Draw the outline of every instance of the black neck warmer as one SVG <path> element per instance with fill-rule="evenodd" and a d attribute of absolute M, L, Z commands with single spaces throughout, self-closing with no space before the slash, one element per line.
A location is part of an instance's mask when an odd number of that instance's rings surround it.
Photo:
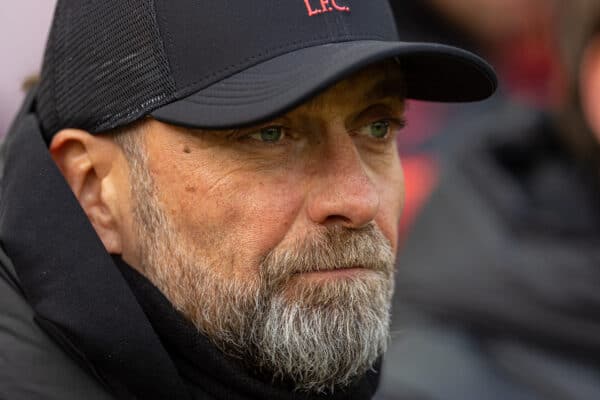
<path fill-rule="evenodd" d="M 327 395 L 312 395 L 296 392 L 291 387 L 280 384 L 272 384 L 268 377 L 260 376 L 246 369 L 238 362 L 222 353 L 185 318 L 181 315 L 153 284 L 123 261 L 120 257 L 112 257 L 129 284 L 151 323 L 184 379 L 191 389 L 195 398 L 260 399 L 368 399 L 372 397 L 377 387 L 378 377 L 376 373 L 370 372 L 348 389 Z"/>

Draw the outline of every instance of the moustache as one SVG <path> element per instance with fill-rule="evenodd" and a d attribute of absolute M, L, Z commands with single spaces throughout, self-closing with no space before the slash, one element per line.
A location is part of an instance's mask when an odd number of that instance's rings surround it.
<path fill-rule="evenodd" d="M 394 263 L 394 256 L 391 244 L 375 224 L 373 223 L 357 229 L 352 229 L 340 226 L 332 226 L 308 236 L 285 248 L 275 248 L 263 258 L 260 269 L 263 281 L 270 285 L 279 285 L 288 280 L 296 274 L 354 268 L 361 268 L 388 274 L 393 273 Z"/>

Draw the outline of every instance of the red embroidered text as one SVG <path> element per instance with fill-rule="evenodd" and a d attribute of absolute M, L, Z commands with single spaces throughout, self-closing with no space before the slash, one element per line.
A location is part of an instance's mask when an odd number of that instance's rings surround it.
<path fill-rule="evenodd" d="M 346 12 L 350 12 L 350 8 L 346 6 L 342 6 L 337 3 L 340 0 L 304 0 L 309 16 L 314 16 L 323 13 L 331 12 L 335 11 Z M 315 7 L 313 7 L 313 4 L 319 4 Z"/>

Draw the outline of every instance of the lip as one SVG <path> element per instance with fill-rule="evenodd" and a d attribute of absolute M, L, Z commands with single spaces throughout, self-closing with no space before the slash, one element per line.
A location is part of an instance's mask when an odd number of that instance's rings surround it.
<path fill-rule="evenodd" d="M 343 268 L 328 270 L 324 270 L 305 272 L 299 273 L 298 275 L 306 278 L 323 279 L 331 279 L 342 278 L 355 277 L 367 273 L 373 273 L 373 271 L 369 269 L 362 267 L 352 267 L 350 268 Z"/>

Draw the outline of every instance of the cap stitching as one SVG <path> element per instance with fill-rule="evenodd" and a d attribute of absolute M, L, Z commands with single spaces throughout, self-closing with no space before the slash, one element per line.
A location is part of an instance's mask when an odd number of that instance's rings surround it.
<path fill-rule="evenodd" d="M 177 83 L 174 76 L 173 71 L 179 71 L 180 69 L 176 56 L 172 60 L 169 56 L 163 42 L 163 48 L 165 56 L 169 65 L 170 73 L 172 79 L 174 84 L 174 91 L 177 87 Z M 161 27 L 164 27 L 164 31 L 169 45 L 169 49 L 173 49 L 173 37 L 171 32 L 168 28 L 168 22 L 164 14 L 161 14 L 159 17 L 161 21 L 161 24 L 156 24 L 158 25 L 157 29 L 158 29 L 160 33 Z M 158 15 L 159 13 L 155 9 L 155 14 Z M 158 36 L 161 37 L 161 43 L 162 41 L 162 36 L 160 35 Z M 155 1 L 152 2 L 155 4 Z M 173 64 L 171 67 L 171 63 Z"/>
<path fill-rule="evenodd" d="M 141 116 L 141 113 L 145 114 L 157 103 L 159 103 L 166 99 L 170 99 L 174 96 L 165 94 L 160 96 L 155 96 L 154 98 L 150 99 L 143 103 L 138 107 L 132 109 L 126 110 L 120 113 L 115 114 L 111 114 L 100 119 L 100 121 L 93 125 L 91 129 L 95 131 L 97 130 L 101 130 L 112 125 L 116 121 L 125 123 L 129 122 L 128 119 L 134 116 Z"/>

